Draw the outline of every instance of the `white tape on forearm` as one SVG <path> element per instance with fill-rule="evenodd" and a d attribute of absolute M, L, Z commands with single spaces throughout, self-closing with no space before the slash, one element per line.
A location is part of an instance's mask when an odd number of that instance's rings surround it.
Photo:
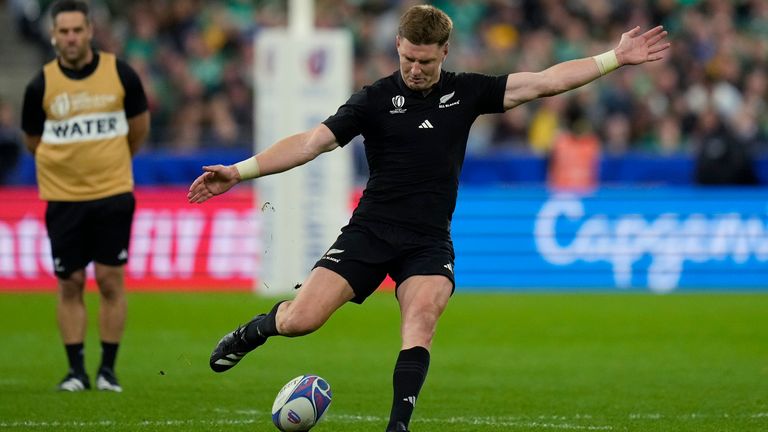
<path fill-rule="evenodd" d="M 604 75 L 618 68 L 619 66 L 618 60 L 614 50 L 609 51 L 592 57 L 596 62 L 598 68 L 601 75 Z"/>
<path fill-rule="evenodd" d="M 260 171 L 259 165 L 255 157 L 255 156 L 239 162 L 234 165 L 238 172 L 240 176 L 241 180 L 251 179 L 259 177 Z"/>

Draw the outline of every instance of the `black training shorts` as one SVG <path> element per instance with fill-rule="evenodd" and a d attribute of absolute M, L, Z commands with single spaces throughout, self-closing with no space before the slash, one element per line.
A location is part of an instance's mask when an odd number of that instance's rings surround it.
<path fill-rule="evenodd" d="M 50 240 L 55 274 L 60 278 L 67 278 L 74 272 L 84 268 L 91 261 L 112 266 L 124 265 L 127 261 L 132 221 L 135 208 L 135 199 L 132 193 L 125 193 L 109 197 L 90 201 L 69 202 L 63 201 L 49 201 L 46 210 L 46 226 Z"/>
<path fill-rule="evenodd" d="M 382 282 L 388 273 L 398 286 L 410 276 L 419 275 L 445 275 L 455 285 L 453 270 L 455 257 L 451 240 L 438 238 L 421 234 L 391 225 L 365 222 L 364 224 L 355 223 L 345 226 L 336 241 L 314 266 L 323 267 L 331 270 L 343 277 L 353 288 L 356 297 L 351 300 L 356 303 L 362 303 Z"/>

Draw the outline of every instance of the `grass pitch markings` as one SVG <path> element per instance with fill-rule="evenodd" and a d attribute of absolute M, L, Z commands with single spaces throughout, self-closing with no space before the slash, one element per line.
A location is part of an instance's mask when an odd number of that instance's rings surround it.
<path fill-rule="evenodd" d="M 49 428 L 74 427 L 92 427 L 126 426 L 146 428 L 160 427 L 201 426 L 224 426 L 247 425 L 266 422 L 256 417 L 263 417 L 268 413 L 255 410 L 240 410 L 236 413 L 251 415 L 255 418 L 243 419 L 216 419 L 207 421 L 195 420 L 164 420 L 142 421 L 131 423 L 123 421 L 118 422 L 110 420 L 92 421 L 28 421 L 0 422 L 0 428 L 16 428 L 20 427 L 45 429 Z M 566 423 L 558 423 L 514 420 L 491 418 L 449 417 L 451 418 L 420 418 L 417 422 L 424 423 L 447 424 L 460 424 L 477 426 L 514 427 L 521 427 L 542 430 L 612 430 L 612 426 L 577 425 Z M 330 416 L 323 422 L 358 423 L 382 423 L 388 420 L 382 417 L 341 414 Z"/>
<path fill-rule="evenodd" d="M 232 410 L 216 409 L 217 412 L 231 412 L 252 417 L 245 419 L 180 420 L 147 420 L 132 422 L 107 420 L 89 421 L 52 421 L 22 420 L 10 422 L 0 422 L 0 429 L 25 427 L 44 429 L 62 427 L 92 427 L 127 426 L 144 428 L 190 426 L 232 426 L 256 424 L 266 424 L 267 412 L 256 410 Z M 474 417 L 418 418 L 415 423 L 452 424 L 497 427 L 522 427 L 537 430 L 571 430 L 604 431 L 615 430 L 611 425 L 581 425 L 566 422 L 570 420 L 591 419 L 592 415 L 580 414 L 575 416 L 543 415 L 533 418 L 521 416 L 493 417 Z M 636 420 L 701 419 L 768 418 L 768 412 L 760 412 L 752 414 L 732 415 L 727 413 L 717 414 L 692 413 L 676 415 L 666 415 L 658 413 L 630 413 L 627 418 Z M 333 415 L 329 415 L 323 422 L 356 423 L 379 423 L 388 421 L 383 417 L 366 415 L 338 414 Z M 560 424 L 554 420 L 567 421 Z"/>

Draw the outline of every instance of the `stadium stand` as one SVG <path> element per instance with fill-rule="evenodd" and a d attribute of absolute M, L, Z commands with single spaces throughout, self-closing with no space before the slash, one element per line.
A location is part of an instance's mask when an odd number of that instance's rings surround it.
<path fill-rule="evenodd" d="M 663 23 L 670 32 L 673 50 L 667 60 L 647 67 L 621 71 L 571 94 L 531 103 L 499 116 L 485 116 L 476 123 L 470 140 L 468 169 L 489 160 L 503 160 L 518 167 L 532 161 L 522 172 L 537 172 L 546 159 L 558 135 L 567 127 L 566 115 L 569 105 L 581 105 L 600 143 L 602 156 L 600 181 L 642 181 L 680 183 L 681 171 L 667 169 L 681 163 L 687 184 L 695 181 L 692 167 L 705 145 L 701 117 L 711 110 L 728 129 L 730 142 L 755 161 L 759 180 L 765 184 L 768 147 L 768 2 L 763 0 L 609 1 L 499 1 L 433 0 L 456 20 L 447 69 L 499 73 L 540 70 L 558 61 L 604 51 L 625 28 Z M 253 125 L 252 38 L 264 27 L 286 25 L 286 1 L 223 0 L 208 2 L 189 0 L 119 2 L 108 0 L 93 0 L 96 45 L 123 56 L 142 75 L 150 99 L 154 127 L 148 151 L 191 156 L 203 150 L 228 149 L 247 153 L 252 145 Z M 347 27 L 354 35 L 355 59 L 354 84 L 357 88 L 397 69 L 392 30 L 402 9 L 413 2 L 402 0 L 318 0 L 317 27 Z M 17 35 L 3 35 L 1 55 L 12 60 L 3 73 L 3 82 L 22 83 L 40 64 L 35 57 L 48 58 L 46 9 L 51 1 L 13 0 L 1 7 L 0 18 L 6 23 L 14 22 Z M 617 166 L 629 166 L 655 164 L 652 176 L 632 174 L 622 177 Z M 40 56 L 19 56 L 6 52 L 19 43 L 39 48 Z M 20 85 L 14 84 L 5 99 L 18 101 Z M 544 181 L 540 171 L 538 177 L 523 176 L 523 181 Z M 485 176 L 482 171 L 465 175 L 469 179 Z M 23 160 L 19 182 L 26 182 L 25 171 Z"/>

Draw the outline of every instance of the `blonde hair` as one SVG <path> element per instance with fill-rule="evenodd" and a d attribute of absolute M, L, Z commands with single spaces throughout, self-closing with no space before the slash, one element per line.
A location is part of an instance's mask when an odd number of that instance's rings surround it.
<path fill-rule="evenodd" d="M 398 34 L 401 38 L 405 38 L 410 42 L 417 45 L 427 45 L 434 44 L 443 45 L 448 42 L 453 25 L 452 21 L 445 12 L 433 6 L 427 5 L 417 5 L 409 8 L 402 16 L 399 23 Z"/>

